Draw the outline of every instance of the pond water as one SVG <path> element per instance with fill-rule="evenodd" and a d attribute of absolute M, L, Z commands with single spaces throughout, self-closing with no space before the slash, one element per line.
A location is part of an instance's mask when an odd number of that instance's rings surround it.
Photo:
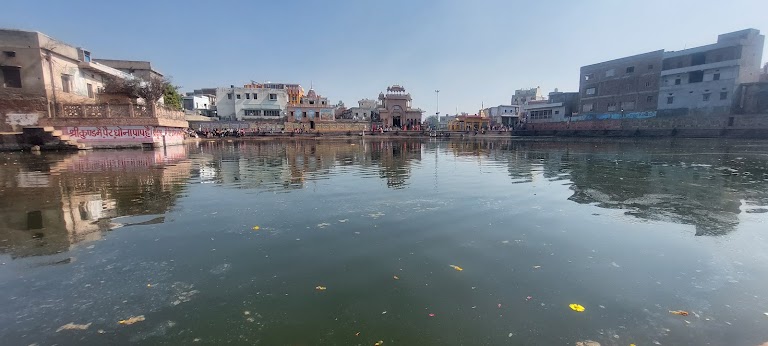
<path fill-rule="evenodd" d="M 156 151 L 92 151 L 73 154 L 0 153 L 0 339 L 4 345 L 204 344 L 313 345 L 453 345 L 575 345 L 577 341 L 594 340 L 603 345 L 757 345 L 768 340 L 768 147 L 766 142 L 699 140 L 627 141 L 401 140 L 357 140 L 342 141 L 203 142 Z M 134 324 L 117 323 L 138 315 L 145 319 Z M 584 312 L 571 310 L 569 303 L 584 306 Z"/>

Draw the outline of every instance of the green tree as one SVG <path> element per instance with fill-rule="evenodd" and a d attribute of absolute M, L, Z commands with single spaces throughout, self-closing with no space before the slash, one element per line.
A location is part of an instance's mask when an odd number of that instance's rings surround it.
<path fill-rule="evenodd" d="M 163 93 L 163 98 L 165 106 L 177 110 L 182 110 L 182 98 L 178 91 L 178 87 L 175 86 L 169 83 L 166 83 Z"/>

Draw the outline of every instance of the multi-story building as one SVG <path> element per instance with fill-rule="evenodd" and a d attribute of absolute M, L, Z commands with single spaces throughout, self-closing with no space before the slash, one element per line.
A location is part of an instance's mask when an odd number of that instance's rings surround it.
<path fill-rule="evenodd" d="M 716 43 L 678 51 L 664 51 L 661 74 L 662 82 L 658 91 L 657 108 L 670 114 L 707 113 L 724 114 L 730 112 L 734 104 L 734 96 L 740 84 L 758 82 L 760 78 L 760 67 L 765 37 L 756 29 L 748 29 L 719 35 Z"/>
<path fill-rule="evenodd" d="M 304 96 L 304 90 L 300 84 L 282 83 L 274 83 L 268 82 L 262 83 L 252 82 L 243 86 L 246 88 L 269 89 L 281 89 L 285 90 L 288 96 L 288 103 L 292 105 L 299 104 L 301 100 Z"/>
<path fill-rule="evenodd" d="M 657 107 L 657 102 L 660 74 L 664 50 L 650 52 L 581 67 L 580 76 L 580 113 L 584 114 L 595 113 L 626 113 L 655 111 Z"/>
<path fill-rule="evenodd" d="M 215 115 L 214 109 L 215 105 L 215 95 L 204 94 L 196 95 L 193 93 L 188 93 L 182 97 L 182 106 L 184 110 L 191 113 L 210 117 Z"/>
<path fill-rule="evenodd" d="M 363 99 L 358 101 L 358 106 L 349 108 L 345 110 L 342 114 L 342 118 L 345 119 L 362 121 L 363 120 L 370 121 L 373 117 L 375 115 L 378 104 L 376 100 L 367 99 Z"/>
<path fill-rule="evenodd" d="M 379 103 L 376 110 L 378 114 L 379 125 L 386 127 L 407 128 L 409 129 L 421 124 L 421 118 L 423 111 L 417 108 L 412 108 L 412 99 L 410 94 L 406 92 L 404 87 L 398 85 L 394 85 L 387 88 L 387 94 L 379 93 Z"/>
<path fill-rule="evenodd" d="M 545 100 L 530 101 L 523 107 L 526 118 L 526 122 L 531 123 L 565 121 L 573 115 L 578 112 L 579 102 L 579 92 L 563 92 L 556 91 L 549 93 L 549 98 Z"/>
<path fill-rule="evenodd" d="M 288 105 L 287 109 L 288 121 L 303 123 L 308 124 L 310 129 L 315 129 L 315 124 L 318 122 L 331 122 L 335 120 L 334 111 L 335 107 L 329 103 L 328 98 L 322 96 L 317 94 L 314 89 L 310 89 L 305 96 L 300 99 L 298 104 L 294 104 Z"/>
<path fill-rule="evenodd" d="M 523 105 L 530 101 L 539 101 L 547 99 L 543 95 L 539 86 L 535 88 L 525 89 L 517 89 L 511 99 L 511 105 Z"/>
<path fill-rule="evenodd" d="M 55 104 L 70 103 L 95 103 L 99 101 L 99 91 L 110 78 L 131 79 L 131 75 L 97 62 L 91 58 L 91 54 L 88 50 L 69 45 L 39 32 L 3 29 L 0 32 L 0 121 L 0 129 L 11 130 L 4 125 L 15 122 L 23 123 L 33 118 L 56 116 L 57 109 Z M 7 119 L 8 115 L 15 119 Z"/>
<path fill-rule="evenodd" d="M 513 126 L 517 121 L 520 113 L 521 105 L 498 105 L 500 106 L 491 107 L 480 110 L 480 115 L 491 119 L 491 123 L 500 125 L 509 126 Z"/>
<path fill-rule="evenodd" d="M 144 80 L 148 80 L 152 78 L 163 78 L 163 74 L 154 69 L 149 61 L 118 60 L 114 59 L 94 59 L 93 61 L 113 68 L 129 74 L 133 76 Z"/>
<path fill-rule="evenodd" d="M 223 120 L 280 120 L 284 118 L 286 114 L 286 108 L 288 104 L 288 95 L 285 89 L 237 87 L 233 85 L 228 88 L 217 88 L 216 93 L 216 111 L 218 116 Z"/>

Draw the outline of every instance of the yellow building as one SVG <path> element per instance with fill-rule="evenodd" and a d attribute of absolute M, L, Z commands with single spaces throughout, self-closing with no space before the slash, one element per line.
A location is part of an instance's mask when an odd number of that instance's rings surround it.
<path fill-rule="evenodd" d="M 477 131 L 485 129 L 485 130 L 489 129 L 490 125 L 490 118 L 477 115 L 460 115 L 453 120 L 449 122 L 448 127 L 449 131 Z"/>

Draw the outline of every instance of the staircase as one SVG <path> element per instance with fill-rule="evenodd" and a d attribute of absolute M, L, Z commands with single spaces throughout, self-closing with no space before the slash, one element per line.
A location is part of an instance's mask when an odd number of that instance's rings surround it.
<path fill-rule="evenodd" d="M 38 145 L 41 150 L 88 150 L 92 148 L 82 143 L 78 143 L 76 139 L 72 138 L 68 135 L 63 134 L 62 130 L 55 130 L 53 127 L 47 126 L 45 127 L 24 127 L 22 134 L 22 145 L 25 147 L 30 148 Z"/>

